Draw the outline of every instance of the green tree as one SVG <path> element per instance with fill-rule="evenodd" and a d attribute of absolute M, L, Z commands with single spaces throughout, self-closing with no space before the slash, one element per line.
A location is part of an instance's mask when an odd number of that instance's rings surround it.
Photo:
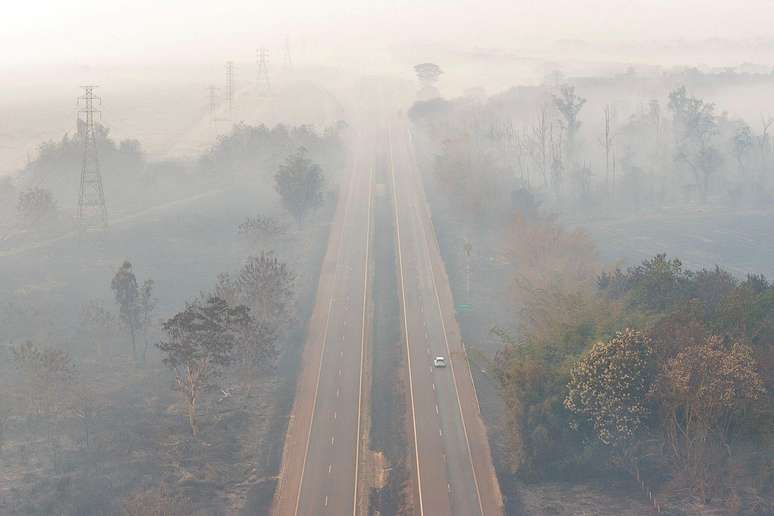
<path fill-rule="evenodd" d="M 17 217 L 20 223 L 26 227 L 34 227 L 54 221 L 57 214 L 57 208 L 52 194 L 49 190 L 39 187 L 34 187 L 20 192 L 17 205 Z"/>
<path fill-rule="evenodd" d="M 217 385 L 217 380 L 233 359 L 233 352 L 240 339 L 247 333 L 253 322 L 248 308 L 243 305 L 232 307 L 223 299 L 214 296 L 210 296 L 205 299 L 197 300 L 187 305 L 185 309 L 168 320 L 162 325 L 167 337 L 157 345 L 164 355 L 163 363 L 175 373 L 176 389 L 182 396 L 187 408 L 188 421 L 193 435 L 197 436 L 199 429 L 197 415 L 199 404 L 204 393 Z"/>
<path fill-rule="evenodd" d="M 136 278 L 133 272 L 132 265 L 129 261 L 125 261 L 118 270 L 111 281 L 111 285 L 118 308 L 121 321 L 130 333 L 132 349 L 132 357 L 136 361 L 136 335 L 141 326 L 140 317 L 139 297 L 140 295 Z"/>
<path fill-rule="evenodd" d="M 287 210 L 292 214 L 299 224 L 303 222 L 308 213 L 315 211 L 322 205 L 325 180 L 321 168 L 315 163 L 306 157 L 306 149 L 302 147 L 287 158 L 275 175 L 275 188 L 280 195 Z"/>

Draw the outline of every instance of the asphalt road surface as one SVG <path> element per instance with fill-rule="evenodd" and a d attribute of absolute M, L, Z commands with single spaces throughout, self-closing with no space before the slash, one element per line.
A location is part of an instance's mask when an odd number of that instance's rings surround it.
<path fill-rule="evenodd" d="M 365 447 L 360 416 L 369 410 L 363 406 L 363 393 L 370 387 L 362 382 L 369 312 L 369 274 L 397 274 L 404 344 L 409 367 L 406 417 L 412 426 L 409 441 L 416 515 L 502 515 L 502 501 L 472 379 L 456 319 L 452 297 L 414 158 L 408 125 L 400 116 L 385 118 L 355 144 L 355 153 L 333 222 L 304 353 L 297 391 L 283 453 L 283 464 L 273 506 L 274 515 L 353 515 L 365 513 L 367 489 L 357 484 Z M 386 167 L 396 220 L 394 235 L 372 235 L 373 166 Z M 371 238 L 395 238 L 397 250 L 397 271 L 369 271 Z M 446 356 L 448 367 L 433 368 L 433 357 Z"/>
<path fill-rule="evenodd" d="M 314 309 L 309 325 L 298 389 L 284 448 L 282 469 L 272 512 L 277 515 L 355 515 L 360 443 L 361 392 L 369 387 L 362 385 L 362 365 L 365 334 L 370 238 L 373 171 L 370 160 L 357 155 L 350 167 L 348 183 L 341 193 L 341 199 L 331 230 L 329 244 L 324 261 Z"/>
<path fill-rule="evenodd" d="M 396 219 L 399 283 L 404 326 L 404 338 L 409 362 L 411 416 L 414 429 L 415 479 L 418 495 L 417 512 L 422 515 L 448 514 L 461 516 L 502 514 L 502 501 L 491 458 L 491 454 L 464 348 L 455 316 L 453 300 L 433 229 L 428 207 L 414 158 L 408 125 L 399 117 L 388 126 L 387 135 Z M 437 356 L 447 357 L 447 368 L 434 368 L 433 358 Z"/>

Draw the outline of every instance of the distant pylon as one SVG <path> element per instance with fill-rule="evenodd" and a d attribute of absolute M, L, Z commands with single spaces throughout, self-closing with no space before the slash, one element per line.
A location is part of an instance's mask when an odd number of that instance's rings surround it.
<path fill-rule="evenodd" d="M 257 79 L 257 91 L 259 96 L 263 97 L 267 97 L 271 95 L 271 86 L 268 69 L 268 62 L 269 54 L 267 49 L 262 47 L 257 52 L 257 62 L 258 66 Z"/>
<path fill-rule="evenodd" d="M 292 69 L 292 62 L 290 48 L 290 40 L 288 35 L 285 39 L 284 65 L 286 69 Z"/>
<path fill-rule="evenodd" d="M 234 64 L 233 61 L 228 61 L 226 64 L 226 85 L 228 108 L 228 115 L 230 120 L 232 119 L 233 107 L 234 86 L 233 77 Z"/>
<path fill-rule="evenodd" d="M 208 92 L 209 109 L 210 119 L 210 123 L 213 124 L 217 121 L 216 115 L 217 107 L 217 88 L 213 85 L 211 85 L 207 88 Z"/>
<path fill-rule="evenodd" d="M 94 119 L 95 115 L 101 116 L 101 110 L 95 109 L 94 104 L 101 105 L 101 98 L 94 95 L 94 89 L 98 86 L 90 85 L 83 85 L 84 94 L 77 99 L 79 108 L 78 113 L 78 134 L 82 138 L 84 147 L 77 216 L 80 231 L 97 230 L 103 230 L 107 228 L 108 220 L 98 156 Z"/>

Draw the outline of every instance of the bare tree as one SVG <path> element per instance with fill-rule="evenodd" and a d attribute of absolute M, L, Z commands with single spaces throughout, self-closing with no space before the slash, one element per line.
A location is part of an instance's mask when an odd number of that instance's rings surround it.
<path fill-rule="evenodd" d="M 759 182 L 763 185 L 765 184 L 769 166 L 769 162 L 771 151 L 771 142 L 769 132 L 771 125 L 774 124 L 774 117 L 766 116 L 761 115 L 761 132 L 759 136 L 755 138 L 757 146 L 759 165 Z"/>
<path fill-rule="evenodd" d="M 551 163 L 550 167 L 551 175 L 551 184 L 556 199 L 559 200 L 561 195 L 561 191 L 564 173 L 563 148 L 563 139 L 564 127 L 560 124 L 552 124 L 549 125 L 549 142 L 551 157 Z M 553 131 L 556 125 L 557 131 Z"/>
<path fill-rule="evenodd" d="M 599 140 L 600 145 L 603 147 L 605 154 L 605 166 L 606 178 L 605 185 L 606 191 L 610 192 L 611 161 L 614 139 L 615 111 L 615 107 L 608 103 L 603 110 L 603 122 L 601 134 Z"/>
<path fill-rule="evenodd" d="M 549 134 L 550 130 L 549 111 L 550 105 L 544 102 L 540 108 L 535 124 L 532 131 L 533 135 L 534 155 L 533 161 L 535 161 L 543 179 L 543 187 L 547 190 L 549 186 L 548 172 L 549 168 Z"/>
<path fill-rule="evenodd" d="M 238 290 L 240 303 L 249 307 L 256 318 L 277 328 L 281 328 L 289 322 L 291 314 L 291 305 L 293 297 L 293 286 L 296 276 L 292 271 L 271 252 L 266 252 L 250 258 L 240 271 L 235 281 Z"/>
<path fill-rule="evenodd" d="M 568 164 L 572 165 L 575 157 L 575 146 L 581 123 L 577 117 L 586 102 L 586 99 L 576 94 L 574 86 L 565 84 L 560 87 L 559 94 L 553 96 L 554 104 L 561 115 L 564 128 L 566 132 L 566 139 L 565 152 Z"/>
<path fill-rule="evenodd" d="M 685 86 L 670 92 L 669 108 L 673 111 L 675 130 L 675 151 L 674 158 L 677 163 L 686 163 L 693 174 L 697 184 L 701 189 L 702 199 L 706 199 L 708 193 L 710 178 L 719 167 L 721 162 L 721 155 L 714 145 L 714 137 L 718 133 L 717 122 L 714 112 L 714 105 L 697 98 L 688 96 Z"/>
<path fill-rule="evenodd" d="M 93 346 L 99 358 L 104 357 L 105 343 L 114 336 L 116 328 L 116 323 L 114 315 L 106 309 L 100 301 L 93 300 L 84 304 L 81 310 L 80 320 L 81 330 L 89 345 Z"/>
<path fill-rule="evenodd" d="M 250 244 L 254 245 L 262 241 L 275 238 L 285 234 L 288 228 L 285 224 L 273 217 L 257 215 L 259 216 L 248 218 L 238 226 L 238 234 L 242 237 L 248 240 Z"/>
<path fill-rule="evenodd" d="M 58 421 L 67 411 L 76 370 L 69 355 L 63 351 L 46 347 L 40 347 L 28 341 L 13 349 L 14 362 L 21 375 L 22 382 L 21 389 L 26 400 L 25 405 L 28 417 L 34 417 L 42 420 L 46 429 L 46 435 L 55 469 L 59 468 L 59 442 L 60 432 L 58 428 Z"/>
<path fill-rule="evenodd" d="M 144 345 L 142 355 L 142 363 L 144 364 L 146 360 L 146 356 L 149 344 L 148 333 L 150 327 L 152 323 L 153 315 L 157 304 L 157 300 L 153 294 L 154 281 L 150 279 L 146 279 L 143 283 L 139 291 L 138 308 L 138 315 L 139 325 L 143 335 Z"/>

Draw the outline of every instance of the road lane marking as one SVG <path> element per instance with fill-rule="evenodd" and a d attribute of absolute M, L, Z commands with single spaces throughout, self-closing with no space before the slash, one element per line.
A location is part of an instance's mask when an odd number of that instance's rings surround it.
<path fill-rule="evenodd" d="M 411 358 L 408 327 L 407 320 L 407 311 L 405 293 L 405 286 L 399 218 L 395 175 L 393 153 L 391 130 L 389 123 L 387 127 L 389 147 L 390 163 L 393 191 L 394 213 L 395 217 L 398 254 L 403 314 L 403 323 L 405 332 L 407 355 L 407 360 L 409 372 L 410 395 L 414 440 L 419 502 L 420 516 L 424 515 L 419 457 L 413 389 L 413 382 L 411 370 Z"/>
<path fill-rule="evenodd" d="M 336 395 L 337 399 L 339 398 L 340 394 L 340 390 L 341 389 L 337 388 Z"/>
<path fill-rule="evenodd" d="M 438 416 L 439 412 L 438 406 L 439 405 L 435 404 L 435 411 Z"/>
<path fill-rule="evenodd" d="M 332 470 L 332 464 L 329 464 L 328 473 L 330 474 Z"/>
<path fill-rule="evenodd" d="M 339 369 L 338 372 L 338 376 L 341 376 L 342 372 L 341 374 L 341 369 Z"/>
<path fill-rule="evenodd" d="M 328 503 L 328 497 L 326 494 L 324 502 L 324 506 L 327 507 Z"/>
<path fill-rule="evenodd" d="M 439 428 L 439 436 L 441 436 L 442 438 L 443 434 L 442 429 Z"/>
<path fill-rule="evenodd" d="M 355 481 L 353 500 L 353 516 L 357 516 L 358 477 L 361 421 L 361 412 L 363 381 L 364 355 L 366 332 L 366 316 L 368 285 L 369 256 L 370 250 L 370 241 L 373 188 L 373 176 L 374 170 L 372 165 L 370 169 L 369 182 L 369 193 L 367 223 L 366 238 L 366 248 L 364 270 L 364 277 L 363 298 L 361 328 L 361 353 L 358 398 L 358 412 L 357 421 L 355 468 L 354 483 Z"/>
<path fill-rule="evenodd" d="M 312 430 L 314 422 L 322 367 L 327 339 L 330 319 L 333 303 L 333 297 L 331 297 L 329 303 L 323 337 L 321 354 L 320 355 L 320 363 L 318 369 L 317 381 L 316 385 L 312 410 L 312 419 L 310 423 L 304 455 L 304 460 L 302 466 L 297 499 L 294 514 L 298 514 L 305 470 L 311 438 Z M 342 239 L 343 237 L 343 229 L 342 231 Z"/>
<path fill-rule="evenodd" d="M 338 412 L 334 411 L 333 416 L 334 420 L 338 419 L 337 418 L 337 413 Z"/>
<path fill-rule="evenodd" d="M 435 385 L 433 382 L 432 387 L 433 391 L 437 390 L 436 389 Z"/>
<path fill-rule="evenodd" d="M 335 440 L 335 436 L 331 436 L 331 446 L 334 446 Z"/>

